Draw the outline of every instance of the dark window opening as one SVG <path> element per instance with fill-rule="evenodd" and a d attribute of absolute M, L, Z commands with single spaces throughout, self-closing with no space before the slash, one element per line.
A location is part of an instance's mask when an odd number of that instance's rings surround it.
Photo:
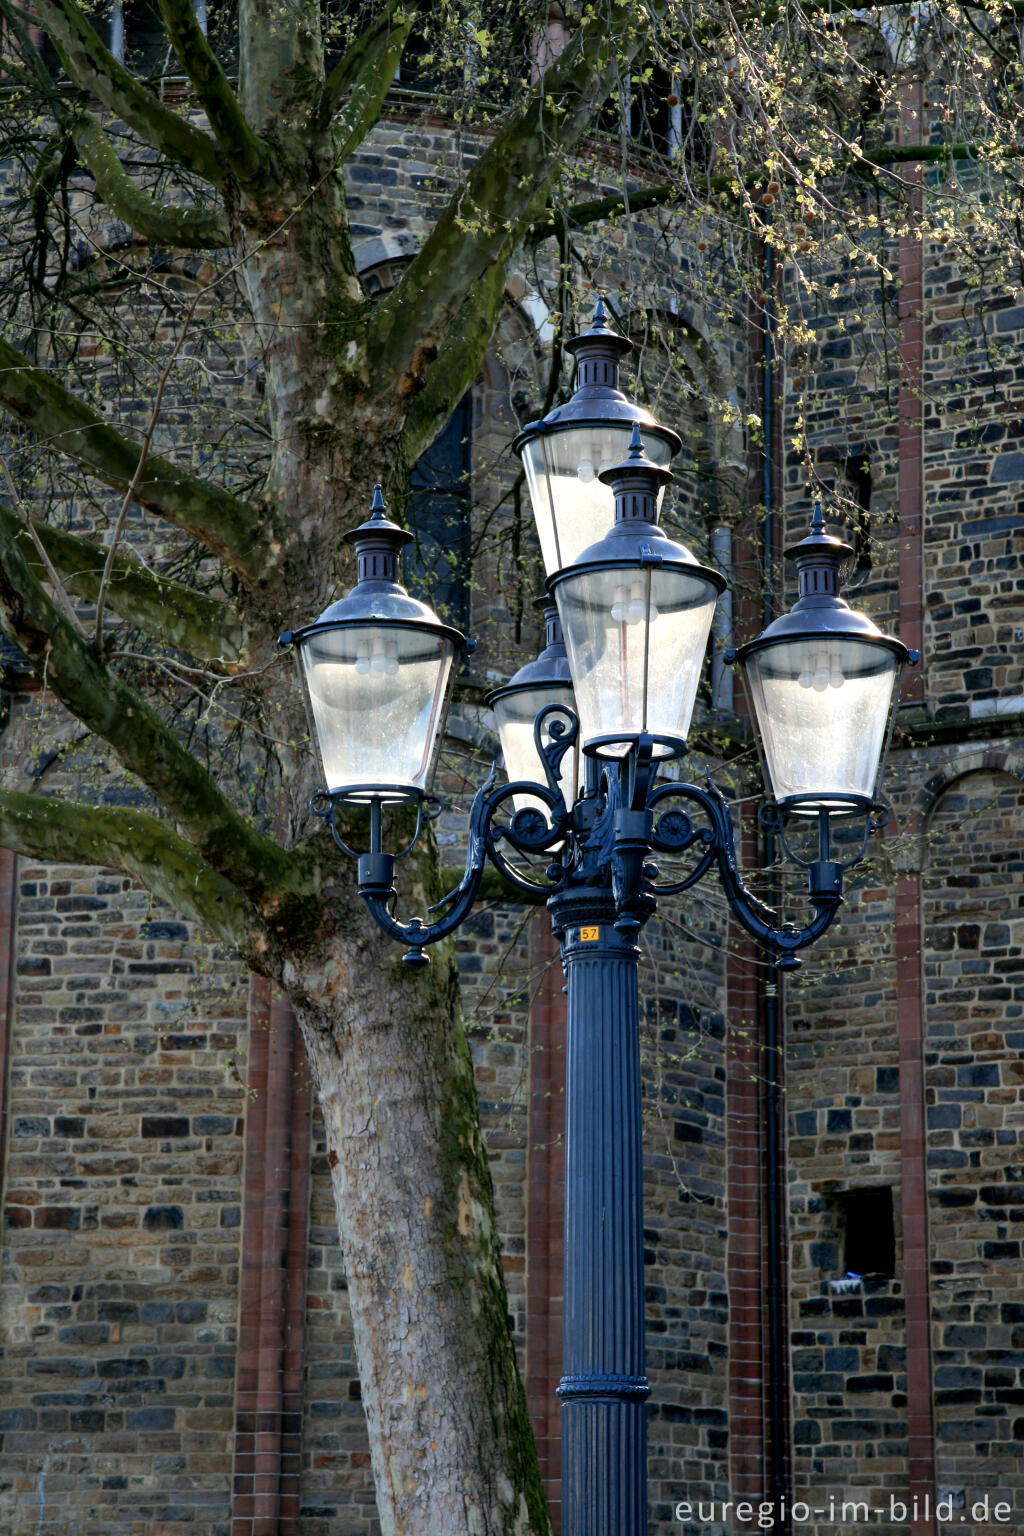
<path fill-rule="evenodd" d="M 625 77 L 618 91 L 612 93 L 599 113 L 597 124 L 600 131 L 618 136 L 627 136 L 636 144 L 650 150 L 667 160 L 682 160 L 691 165 L 703 163 L 707 156 L 709 140 L 696 108 L 696 85 L 692 78 L 675 75 L 656 64 L 641 75 Z"/>
<path fill-rule="evenodd" d="M 892 1189 L 888 1186 L 843 1191 L 837 1198 L 843 1220 L 845 1269 L 847 1273 L 864 1277 L 887 1278 L 894 1276 L 896 1252 Z"/>
<path fill-rule="evenodd" d="M 850 542 L 854 548 L 855 556 L 845 580 L 847 589 L 856 589 L 866 582 L 872 571 L 871 540 L 871 508 L 872 478 L 869 459 L 865 452 L 859 451 L 850 455 L 836 466 L 834 491 L 842 512 L 849 521 L 851 532 Z"/>
<path fill-rule="evenodd" d="M 468 630 L 470 606 L 471 435 L 472 411 L 471 395 L 467 394 L 456 408 L 446 427 L 413 469 L 407 523 L 416 540 L 405 556 L 408 589 L 417 597 L 431 605 L 445 621 L 464 631 Z"/>
<path fill-rule="evenodd" d="M 115 0 L 110 13 L 110 50 L 136 75 L 144 78 L 177 72 L 177 68 L 156 0 Z"/>

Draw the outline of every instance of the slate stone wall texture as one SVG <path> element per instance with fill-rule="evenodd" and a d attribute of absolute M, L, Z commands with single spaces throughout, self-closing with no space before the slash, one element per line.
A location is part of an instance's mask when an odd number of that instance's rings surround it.
<path fill-rule="evenodd" d="M 804 420 L 822 466 L 871 461 L 872 565 L 858 598 L 889 629 L 924 618 L 923 699 L 903 717 L 893 768 L 897 826 L 856 881 L 842 923 L 787 992 L 785 1037 L 789 1375 L 785 1391 L 793 1498 L 899 1500 L 927 1487 L 957 1500 L 953 1528 L 981 1536 L 970 1509 L 978 1496 L 1024 1501 L 1011 1446 L 1024 1428 L 1024 1319 L 1019 1288 L 1024 936 L 1020 722 L 1024 544 L 1016 486 L 1024 455 L 1015 378 L 993 396 L 979 344 L 945 329 L 965 324 L 957 276 L 941 251 L 923 254 L 923 462 L 878 379 L 870 389 L 827 315 L 800 373 L 780 371 L 783 437 L 810 380 Z M 119 875 L 18 862 L 8 936 L 13 968 L 0 1104 L 6 1115 L 3 1175 L 0 1529 L 14 1536 L 263 1536 L 370 1536 L 378 1528 L 322 1131 L 310 1110 L 308 1194 L 290 1210 L 289 1255 L 305 1254 L 304 1306 L 285 1285 L 275 1293 L 282 1342 L 247 1336 L 239 1305 L 260 1258 L 251 1214 L 270 1079 L 253 1075 L 257 1031 L 270 1027 L 229 958 Z M 764 979 L 712 886 L 647 929 L 642 973 L 646 1231 L 652 1536 L 747 1530 L 721 1507 L 732 1495 L 766 1496 L 768 1402 L 760 998 Z M 487 908 L 458 937 L 465 1004 L 504 1244 L 511 1318 L 556 1511 L 560 1193 L 560 985 L 542 915 Z M 472 397 L 473 497 L 493 536 L 474 573 L 471 626 L 482 642 L 460 695 L 443 768 L 456 809 L 438 825 L 442 844 L 457 861 L 462 811 L 492 746 L 481 693 L 531 653 L 537 633 L 527 603 L 537 565 L 512 497 L 508 443 L 525 408 L 542 397 L 545 339 L 533 278 L 517 277 L 501 338 Z M 384 288 L 415 245 L 444 183 L 474 149 L 409 111 L 380 126 L 350 174 L 358 258 Z M 732 498 L 747 469 L 744 442 L 722 437 L 694 397 L 703 385 L 749 387 L 743 336 L 724 355 L 690 315 L 685 371 L 647 369 L 655 411 L 686 432 L 688 465 L 732 466 Z M 858 1191 L 892 1190 L 894 1270 L 842 1288 Z M 673 514 L 705 557 L 710 524 L 735 516 L 721 475 L 684 476 Z M 38 697 L 16 697 L 3 750 L 44 793 L 57 782 L 40 775 Z M 635 310 L 685 308 L 685 255 L 657 245 Z M 261 1371 L 278 1358 L 300 1372 L 283 1418 L 260 1397 Z M 804 526 L 809 506 L 796 457 L 777 470 L 790 535 Z M 975 329 L 1017 344 L 1024 314 L 978 298 Z M 290 1094 L 278 1082 L 275 1136 L 309 1087 L 296 1061 Z M 612 291 L 626 259 L 613 236 L 597 248 Z M 906 511 L 916 465 L 925 491 L 923 536 Z M 845 1520 L 844 1536 L 886 1528 L 875 1515 Z M 675 1518 L 680 1500 L 713 1507 L 708 1515 Z M 923 594 L 902 577 L 921 553 Z M 936 1533 L 934 1519 L 887 1527 Z"/>
<path fill-rule="evenodd" d="M 930 1533 L 1020 1526 L 1024 1491 L 1011 1440 L 1020 1429 L 1024 1333 L 1018 1328 L 1020 1231 L 1014 1226 L 1024 1113 L 1018 1063 L 1024 970 L 1024 791 L 1021 723 L 1024 718 L 1024 528 L 1019 495 L 1021 383 L 1008 361 L 1019 347 L 1023 316 L 1008 296 L 972 291 L 939 244 L 900 252 L 900 270 L 921 293 L 890 374 L 859 369 L 863 337 L 836 339 L 823 319 L 818 339 L 787 386 L 786 409 L 795 420 L 801 395 L 809 395 L 810 448 L 827 485 L 855 458 L 869 468 L 872 566 L 857 598 L 881 624 L 922 640 L 920 680 L 900 714 L 888 783 L 896 817 L 885 842 L 859 874 L 841 922 L 787 996 L 787 1040 L 791 1363 L 794 1495 L 818 1510 L 845 1496 L 870 1508 L 851 1511 L 841 1530 L 862 1536 L 895 1509 L 887 1527 Z M 856 1229 L 859 1193 L 891 1190 L 895 1262 L 865 1253 Z M 810 507 L 795 455 L 787 463 L 787 534 L 797 537 Z M 838 302 L 852 316 L 865 301 L 850 285 Z M 805 1529 L 832 1533 L 835 1521 L 810 1518 Z M 847 1267 L 865 1269 L 864 1280 L 841 1284 Z"/>

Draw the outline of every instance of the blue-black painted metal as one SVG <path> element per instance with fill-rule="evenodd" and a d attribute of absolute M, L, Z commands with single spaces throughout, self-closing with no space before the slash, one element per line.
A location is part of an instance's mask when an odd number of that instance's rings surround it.
<path fill-rule="evenodd" d="M 379 927 L 408 948 L 403 958 L 411 966 L 427 964 L 426 949 L 459 928 L 477 899 L 485 865 L 493 863 L 513 890 L 546 897 L 567 975 L 568 1004 L 564 1328 L 564 1374 L 558 1390 L 562 1400 L 562 1536 L 644 1536 L 647 1531 L 642 1188 L 641 1106 L 638 1025 L 637 938 L 661 897 L 692 887 L 715 866 L 731 912 L 772 955 L 780 971 L 798 967 L 798 952 L 824 934 L 841 905 L 844 869 L 863 854 L 862 842 L 840 863 L 830 844 L 831 812 L 803 821 L 819 833 L 811 856 L 796 859 L 807 868 L 810 918 L 801 928 L 784 920 L 746 888 L 738 868 L 730 806 L 709 777 L 703 785 L 659 779 L 654 740 L 641 736 L 620 761 L 590 762 L 581 793 L 571 806 L 564 795 L 560 764 L 578 739 L 578 718 L 563 705 L 550 705 L 539 713 L 534 731 L 546 782 L 494 785 L 494 770 L 473 801 L 464 877 L 427 917 L 401 922 L 395 915 L 394 857 L 383 849 L 384 800 L 371 805 L 369 852 L 357 855 L 359 890 Z M 686 873 L 665 882 L 651 855 L 693 860 Z M 882 815 L 882 807 L 864 806 L 865 840 Z M 314 807 L 337 834 L 329 796 L 319 798 Z M 542 874 L 523 870 L 529 860 L 546 862 Z M 533 804 L 515 810 L 514 799 L 527 797 Z"/>
<path fill-rule="evenodd" d="M 565 1275 L 563 1298 L 563 1375 L 558 1391 L 562 1404 L 562 1536 L 642 1536 L 647 1529 L 645 1400 L 650 1395 L 644 1367 L 644 1320 L 641 1102 L 638 1025 L 638 950 L 634 933 L 619 926 L 619 906 L 609 885 L 567 887 L 548 903 L 567 975 Z"/>

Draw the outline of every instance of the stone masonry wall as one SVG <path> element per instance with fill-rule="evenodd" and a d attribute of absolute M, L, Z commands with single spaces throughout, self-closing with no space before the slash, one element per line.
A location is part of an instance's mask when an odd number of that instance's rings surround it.
<path fill-rule="evenodd" d="M 887 784 L 896 824 L 857 875 L 840 926 L 815 953 L 787 999 L 787 1047 L 794 1495 L 819 1508 L 831 1497 L 867 1500 L 872 1508 L 841 1527 L 854 1536 L 878 1529 L 878 1508 L 906 1499 L 911 1455 L 931 1457 L 931 1444 L 910 1446 L 910 1419 L 935 1426 L 931 1495 L 953 1499 L 951 1531 L 992 1529 L 971 1514 L 977 1498 L 1008 1501 L 1016 1529 L 1024 1503 L 1010 1443 L 1020 1427 L 1019 1234 L 1014 1227 L 1022 1102 L 1018 1068 L 1022 952 L 1019 928 L 1021 819 L 1019 722 L 1024 708 L 1019 640 L 1024 640 L 1024 528 L 1019 505 L 1021 374 L 1016 362 L 1024 317 L 1011 300 L 971 286 L 939 245 L 921 249 L 924 341 L 921 390 L 904 391 L 902 411 L 922 417 L 923 533 L 914 532 L 912 484 L 897 415 L 903 359 L 894 350 L 888 376 L 855 323 L 843 335 L 822 315 L 813 348 L 789 379 L 787 410 L 806 409 L 811 451 L 826 480 L 853 457 L 870 466 L 871 569 L 855 600 L 890 632 L 913 615 L 914 596 L 896 582 L 919 550 L 924 642 L 922 702 L 901 712 Z M 896 1273 L 844 1287 L 844 1224 L 851 1190 L 890 1187 L 895 1217 Z M 925 1090 L 920 1112 L 926 1185 L 917 1186 L 907 1048 L 915 1034 Z M 798 538 L 810 507 L 805 473 L 795 453 L 787 462 L 787 537 Z M 925 1308 L 932 1353 L 910 1381 L 908 1347 L 910 1306 Z M 926 1220 L 927 1252 L 910 1252 L 906 1242 L 908 1198 Z M 872 300 L 847 284 L 836 303 L 847 322 Z M 922 980 L 919 1006 L 908 987 L 915 972 Z"/>
<path fill-rule="evenodd" d="M 0 1264 L 4 1340 L 0 1509 L 12 1508 L 11 1536 L 136 1532 L 162 1536 L 227 1536 L 230 1527 L 249 1009 L 246 979 L 204 937 L 119 874 L 22 863 L 18 873 L 8 1151 Z M 652 1532 L 673 1530 L 672 1504 L 686 1490 L 725 1496 L 727 1435 L 721 916 L 697 913 L 700 940 L 666 927 L 648 932 L 644 987 L 652 1002 L 644 1028 L 648 1318 L 651 1377 Z M 472 394 L 473 502 L 490 525 L 474 566 L 472 629 L 482 643 L 459 694 L 445 770 L 456 808 L 440 829 L 442 845 L 458 858 L 457 826 L 493 741 L 480 709 L 481 693 L 534 652 L 537 631 L 528 600 L 539 585 L 528 510 L 515 510 L 508 445 L 523 414 L 544 395 L 544 349 L 528 317 L 544 307 L 522 275 L 495 351 Z M 465 1006 L 502 1233 L 512 1329 L 525 1366 L 530 1232 L 526 1201 L 527 1111 L 532 1083 L 528 1012 L 535 985 L 522 910 L 484 908 L 457 938 Z M 371 1536 L 378 1526 L 322 1131 L 313 1116 L 299 1536 Z M 472 142 L 457 147 L 442 123 L 423 122 L 418 108 L 377 128 L 349 173 L 356 256 L 383 287 L 415 247 Z M 702 557 L 713 485 L 692 471 L 718 454 L 695 377 L 674 362 L 661 382 L 658 344 L 648 335 L 642 386 L 657 413 L 684 432 L 686 472 L 673 495 L 672 520 Z M 44 793 L 59 790 L 67 759 L 37 779 L 56 739 L 25 697 L 17 700 L 5 747 Z M 632 312 L 637 323 L 669 294 L 671 259 L 656 242 Z M 218 394 L 236 389 L 229 337 L 193 439 L 205 441 Z M 158 444 L 164 452 L 189 419 L 191 404 L 171 393 Z M 593 251 L 616 292 L 627 256 L 614 239 Z M 130 431 L 147 400 L 143 386 L 111 403 Z M 104 764 L 89 764 L 86 790 L 119 793 Z M 710 359 L 690 332 L 683 353 L 706 378 Z M 541 260 L 532 279 L 554 288 L 555 267 Z M 102 510 L 74 503 L 74 518 L 97 519 Z"/>

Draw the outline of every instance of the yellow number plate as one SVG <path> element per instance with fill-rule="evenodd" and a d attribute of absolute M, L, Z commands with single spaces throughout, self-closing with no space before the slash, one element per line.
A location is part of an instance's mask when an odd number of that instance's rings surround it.
<path fill-rule="evenodd" d="M 580 941 L 584 943 L 599 941 L 599 926 L 582 926 L 580 930 Z"/>

